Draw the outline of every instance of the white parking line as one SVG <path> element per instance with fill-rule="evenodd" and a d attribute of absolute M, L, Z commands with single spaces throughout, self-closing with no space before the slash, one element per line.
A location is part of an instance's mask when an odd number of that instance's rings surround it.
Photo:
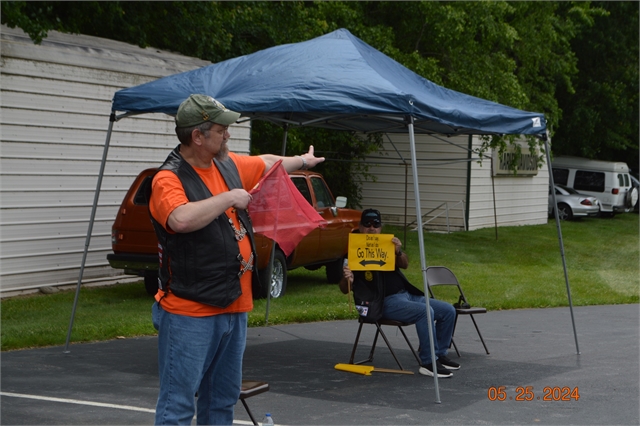
<path fill-rule="evenodd" d="M 0 392 L 0 396 L 4 396 L 38 400 L 74 404 L 117 409 L 135 411 L 149 413 L 155 413 L 155 409 L 151 409 L 139 407 L 124 405 L 104 403 L 71 399 L 33 395 L 7 392 Z M 243 425 L 253 425 L 253 422 L 238 420 L 234 420 L 234 424 Z"/>
<path fill-rule="evenodd" d="M 155 409 L 149 409 L 131 406 L 96 402 L 62 398 L 50 397 L 34 395 L 22 394 L 7 392 L 0 392 L 0 395 L 5 396 L 39 400 L 74 404 L 85 405 L 100 407 L 112 408 L 151 413 L 155 413 Z"/>

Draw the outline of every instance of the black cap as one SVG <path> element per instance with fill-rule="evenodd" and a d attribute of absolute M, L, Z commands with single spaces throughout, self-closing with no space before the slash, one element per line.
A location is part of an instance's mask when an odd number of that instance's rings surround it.
<path fill-rule="evenodd" d="M 360 223 L 361 224 L 363 225 L 372 223 L 377 224 L 381 224 L 381 215 L 379 211 L 374 209 L 367 209 L 362 212 Z"/>

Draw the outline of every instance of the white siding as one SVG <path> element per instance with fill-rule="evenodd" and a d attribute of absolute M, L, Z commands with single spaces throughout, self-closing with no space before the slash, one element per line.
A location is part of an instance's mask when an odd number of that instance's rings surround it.
<path fill-rule="evenodd" d="M 427 230 L 447 231 L 447 207 L 450 231 L 463 230 L 467 206 L 467 184 L 469 184 L 469 195 L 468 218 L 469 230 L 495 226 L 496 221 L 499 226 L 529 225 L 546 223 L 548 199 L 548 169 L 545 163 L 535 177 L 495 177 L 492 184 L 490 155 L 480 164 L 475 153 L 469 162 L 468 148 L 469 136 L 446 137 L 442 136 L 415 135 L 422 216 Z M 386 138 L 382 152 L 374 158 L 368 158 L 367 163 L 370 167 L 369 173 L 377 177 L 377 182 L 363 182 L 363 208 L 379 208 L 386 223 L 404 225 L 405 185 L 405 168 L 394 146 L 407 162 L 407 224 L 415 223 L 416 218 L 409 138 L 406 134 L 391 134 Z M 480 145 L 479 139 L 475 136 L 472 141 L 474 150 Z M 494 217 L 493 186 L 495 190 L 496 213 Z M 467 169 L 469 163 L 471 171 L 470 180 L 467 182 Z"/>
<path fill-rule="evenodd" d="M 41 45 L 34 45 L 22 31 L 1 26 L 2 46 L 0 90 L 0 273 L 1 291 L 23 290 L 45 286 L 77 283 L 106 137 L 112 100 L 115 91 L 176 73 L 208 65 L 206 61 L 103 39 L 51 32 Z M 147 114 L 124 119 L 114 124 L 84 275 L 85 282 L 114 278 L 123 272 L 109 268 L 106 256 L 111 250 L 110 229 L 119 205 L 131 182 L 142 169 L 158 166 L 178 143 L 175 136 L 173 118 L 163 114 Z M 249 152 L 250 127 L 248 123 L 232 127 L 230 145 L 233 151 L 244 154 Z"/>
<path fill-rule="evenodd" d="M 504 177 L 498 176 L 494 178 L 495 196 L 495 217 L 494 213 L 494 198 L 491 179 L 491 170 L 490 159 L 486 159 L 481 166 L 474 162 L 472 166 L 469 214 L 469 230 L 495 226 L 496 220 L 498 226 L 535 225 L 547 223 L 548 193 L 548 169 L 546 163 L 540 168 L 537 175 L 532 177 Z"/>
<path fill-rule="evenodd" d="M 457 136 L 453 137 L 439 136 L 415 135 L 421 207 L 424 222 L 429 221 L 425 228 L 447 230 L 446 212 L 448 207 L 449 226 L 451 230 L 464 230 L 464 208 L 466 201 L 468 136 Z M 366 161 L 371 166 L 369 172 L 377 177 L 377 182 L 364 182 L 362 208 L 379 208 L 386 223 L 400 225 L 405 224 L 405 168 L 406 172 L 407 224 L 415 223 L 416 219 L 414 191 L 409 140 L 408 134 L 390 134 L 377 160 L 371 158 Z M 400 160 L 396 148 L 406 162 L 406 167 Z"/>

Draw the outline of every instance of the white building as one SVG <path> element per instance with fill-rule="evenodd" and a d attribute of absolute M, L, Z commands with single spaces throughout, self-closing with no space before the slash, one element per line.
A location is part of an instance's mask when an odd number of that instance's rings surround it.
<path fill-rule="evenodd" d="M 77 283 L 111 110 L 111 102 L 115 91 L 147 82 L 165 76 L 206 66 L 209 62 L 151 48 L 144 49 L 124 43 L 89 36 L 64 34 L 51 31 L 41 45 L 36 45 L 20 30 L 1 26 L 0 92 L 1 97 L 0 178 L 0 289 L 2 293 Z M 123 273 L 109 267 L 105 256 L 111 251 L 111 226 L 123 197 L 134 178 L 143 169 L 159 165 L 179 142 L 175 136 L 173 118 L 163 114 L 146 114 L 115 122 L 87 259 L 83 283 L 110 281 Z M 246 124 L 232 129 L 231 150 L 242 153 L 249 153 L 250 125 Z"/>
<path fill-rule="evenodd" d="M 548 168 L 546 163 L 539 169 L 533 167 L 523 168 L 515 175 L 497 160 L 497 153 L 490 153 L 481 161 L 475 151 L 482 145 L 478 137 L 463 136 L 415 135 L 422 217 L 425 229 L 442 231 L 473 230 L 487 227 L 543 224 L 547 222 L 548 192 Z M 383 150 L 373 158 L 367 159 L 366 163 L 370 165 L 369 173 L 377 177 L 377 182 L 363 182 L 363 208 L 378 208 L 387 224 L 405 225 L 405 198 L 406 202 L 406 223 L 413 224 L 416 220 L 414 191 L 409 140 L 408 134 L 390 134 L 385 136 Z M 528 147 L 525 143 L 522 151 L 524 159 L 529 156 Z"/>

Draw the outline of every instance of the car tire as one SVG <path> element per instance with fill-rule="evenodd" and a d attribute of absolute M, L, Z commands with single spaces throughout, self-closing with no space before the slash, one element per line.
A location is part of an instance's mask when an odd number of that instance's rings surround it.
<path fill-rule="evenodd" d="M 283 296 L 286 292 L 287 280 L 287 271 L 286 258 L 284 254 L 281 250 L 277 249 L 275 251 L 273 265 L 273 270 L 270 276 L 267 275 L 269 271 L 269 267 L 266 268 L 260 271 L 260 281 L 261 285 L 260 294 L 260 298 L 266 298 L 268 295 L 268 291 L 271 291 L 271 298 L 278 298 Z"/>
<path fill-rule="evenodd" d="M 337 260 L 330 262 L 325 265 L 326 269 L 326 277 L 329 284 L 335 284 L 339 283 L 343 275 L 343 271 L 344 261 L 345 257 L 342 257 Z"/>
<path fill-rule="evenodd" d="M 558 216 L 560 220 L 570 220 L 573 218 L 573 214 L 571 209 L 570 206 L 564 203 L 559 203 L 558 206 Z"/>
<path fill-rule="evenodd" d="M 631 189 L 627 191 L 627 193 L 625 197 L 625 206 L 628 210 L 629 211 L 634 208 L 635 205 L 638 201 L 638 192 L 637 188 L 633 187 Z"/>
<path fill-rule="evenodd" d="M 155 296 L 158 290 L 158 270 L 144 270 L 144 283 L 146 291 L 150 296 Z"/>

